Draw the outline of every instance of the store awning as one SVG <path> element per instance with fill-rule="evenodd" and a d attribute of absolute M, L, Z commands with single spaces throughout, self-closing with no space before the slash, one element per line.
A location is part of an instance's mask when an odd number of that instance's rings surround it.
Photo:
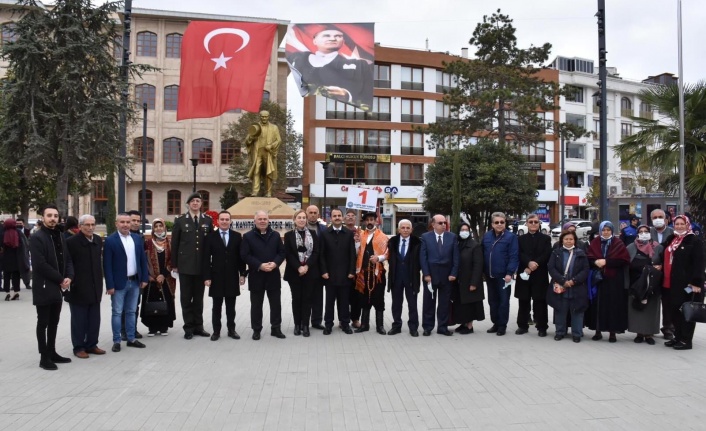
<path fill-rule="evenodd" d="M 397 212 L 410 213 L 424 213 L 427 211 L 424 211 L 422 204 L 395 204 L 395 205 Z"/>

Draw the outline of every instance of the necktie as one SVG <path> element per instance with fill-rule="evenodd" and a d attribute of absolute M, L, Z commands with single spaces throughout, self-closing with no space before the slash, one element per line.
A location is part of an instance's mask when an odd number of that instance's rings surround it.
<path fill-rule="evenodd" d="M 226 234 L 227 233 L 222 231 L 221 233 L 223 242 L 226 247 L 227 245 Z"/>
<path fill-rule="evenodd" d="M 440 252 L 443 246 L 442 239 L 441 235 L 438 235 L 437 240 L 437 244 Z"/>
<path fill-rule="evenodd" d="M 198 227 L 198 216 L 194 216 L 194 222 L 196 227 Z"/>
<path fill-rule="evenodd" d="M 402 239 L 402 242 L 401 253 L 400 253 L 402 258 L 404 259 L 406 254 L 406 239 Z"/>

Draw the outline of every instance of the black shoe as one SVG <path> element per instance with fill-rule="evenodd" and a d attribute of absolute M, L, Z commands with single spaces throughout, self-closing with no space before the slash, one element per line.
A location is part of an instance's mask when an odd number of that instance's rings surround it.
<path fill-rule="evenodd" d="M 127 336 L 126 332 L 122 331 L 121 334 L 121 340 L 123 341 L 127 341 Z"/>
<path fill-rule="evenodd" d="M 612 343 L 616 343 L 617 341 L 617 339 L 615 335 L 610 335 L 609 338 L 609 342 Z"/>
<path fill-rule="evenodd" d="M 39 367 L 45 370 L 58 370 L 58 366 L 53 362 L 49 359 L 48 355 L 42 355 L 40 360 Z"/>
<path fill-rule="evenodd" d="M 281 339 L 285 339 L 287 337 L 280 331 L 282 330 L 278 327 L 276 328 L 272 328 L 271 332 L 271 336 Z"/>
<path fill-rule="evenodd" d="M 528 329 L 524 328 L 518 328 L 515 332 L 516 335 L 522 335 L 528 333 Z"/>
<path fill-rule="evenodd" d="M 423 336 L 429 336 L 431 335 L 431 331 L 429 330 L 424 330 L 423 332 Z"/>
<path fill-rule="evenodd" d="M 238 340 L 241 338 L 239 334 L 234 330 L 229 330 L 227 336 L 228 334 L 228 337 L 233 339 Z"/>
<path fill-rule="evenodd" d="M 539 330 L 538 332 L 538 336 L 541 337 L 546 337 L 547 335 L 547 334 L 546 330 Z"/>
<path fill-rule="evenodd" d="M 555 341 L 559 341 L 563 339 L 566 336 L 562 335 L 555 335 L 554 338 Z"/>
<path fill-rule="evenodd" d="M 644 342 L 644 337 L 641 335 L 637 335 L 634 340 L 634 343 L 640 343 Z"/>
<path fill-rule="evenodd" d="M 387 333 L 384 328 L 383 326 L 377 326 L 376 329 L 377 333 L 381 335 L 386 335 Z"/>
<path fill-rule="evenodd" d="M 581 339 L 581 337 L 575 336 L 573 338 L 573 342 L 576 343 L 580 343 Z"/>
<path fill-rule="evenodd" d="M 56 364 L 65 363 L 69 363 L 73 361 L 69 358 L 60 356 L 57 352 L 52 352 L 49 356 L 50 361 Z"/>
<path fill-rule="evenodd" d="M 193 331 L 193 334 L 198 336 L 205 337 L 209 337 L 211 334 L 201 329 L 199 330 L 197 330 Z"/>
<path fill-rule="evenodd" d="M 309 337 L 310 335 L 310 331 L 308 326 L 303 326 L 301 331 L 304 338 L 305 337 Z"/>
<path fill-rule="evenodd" d="M 293 335 L 296 336 L 300 336 L 301 334 L 301 325 L 296 325 L 294 326 Z"/>
<path fill-rule="evenodd" d="M 416 330 L 410 330 L 410 335 L 413 337 L 418 337 L 419 335 L 418 331 Z"/>
<path fill-rule="evenodd" d="M 332 329 L 330 328 L 324 328 L 323 333 L 325 335 L 330 335 L 332 333 Z M 357 330 L 356 332 L 358 332 Z"/>
<path fill-rule="evenodd" d="M 141 342 L 136 339 L 132 341 L 128 341 L 127 344 L 128 347 L 141 348 L 145 348 L 146 346 Z"/>
<path fill-rule="evenodd" d="M 506 330 L 504 329 L 498 329 L 496 333 L 497 336 L 504 336 L 506 334 Z"/>
<path fill-rule="evenodd" d="M 346 334 L 352 334 L 353 332 L 352 328 L 349 326 L 344 326 L 342 329 L 342 331 Z"/>
<path fill-rule="evenodd" d="M 31 285 L 27 285 L 26 288 L 27 290 L 31 290 L 32 289 Z"/>
<path fill-rule="evenodd" d="M 261 331 L 254 331 L 252 337 L 253 340 L 260 340 L 261 337 L 260 332 Z"/>
<path fill-rule="evenodd" d="M 497 326 L 494 325 L 485 332 L 490 333 L 494 333 L 498 332 L 498 330 Z"/>
<path fill-rule="evenodd" d="M 362 326 L 358 328 L 353 332 L 357 333 L 360 333 L 369 331 L 369 326 L 367 325 L 360 325 Z"/>
<path fill-rule="evenodd" d="M 664 343 L 664 345 L 667 347 L 674 347 L 678 342 L 676 340 L 672 339 Z"/>
<path fill-rule="evenodd" d="M 463 324 L 461 325 L 460 325 L 456 328 L 455 328 L 454 332 L 457 333 L 462 333 L 463 329 L 466 326 Z"/>
<path fill-rule="evenodd" d="M 191 332 L 185 332 L 184 337 L 185 339 L 190 340 L 193 338 L 193 333 Z"/>
<path fill-rule="evenodd" d="M 674 350 L 691 350 L 692 348 L 692 343 L 678 342 L 673 346 Z"/>
<path fill-rule="evenodd" d="M 671 340 L 675 339 L 674 338 L 674 334 L 669 332 L 664 334 L 664 339 Z"/>
<path fill-rule="evenodd" d="M 143 337 L 143 335 L 136 330 L 135 333 L 135 338 L 138 339 L 142 339 Z"/>
<path fill-rule="evenodd" d="M 437 331 L 438 334 L 446 336 L 453 336 L 453 332 L 452 332 L 448 330 L 444 331 L 440 331 L 442 332 Z"/>
<path fill-rule="evenodd" d="M 593 341 L 598 341 L 602 339 L 603 337 L 601 333 L 602 332 L 596 332 L 596 333 L 592 338 Z"/>
<path fill-rule="evenodd" d="M 392 327 L 390 331 L 386 334 L 391 335 L 395 335 L 401 333 L 401 328 L 396 327 Z"/>
<path fill-rule="evenodd" d="M 471 329 L 469 328 L 464 324 L 464 325 L 459 326 L 454 332 L 459 334 L 464 335 L 471 333 Z"/>
<path fill-rule="evenodd" d="M 645 341 L 648 345 L 655 345 L 655 341 L 653 337 L 647 337 L 646 336 Z"/>
<path fill-rule="evenodd" d="M 216 341 L 220 338 L 220 334 L 219 333 L 214 331 L 214 333 L 210 336 L 211 341 Z"/>
<path fill-rule="evenodd" d="M 113 351 L 111 352 L 116 352 L 116 353 L 121 351 L 121 344 L 119 343 L 114 343 L 111 350 Z"/>
<path fill-rule="evenodd" d="M 11 297 L 11 295 L 12 294 L 8 293 L 5 298 L 5 301 L 10 301 Z"/>
<path fill-rule="evenodd" d="M 327 329 L 320 323 L 318 324 L 313 324 L 312 323 L 311 328 L 322 330 Z"/>

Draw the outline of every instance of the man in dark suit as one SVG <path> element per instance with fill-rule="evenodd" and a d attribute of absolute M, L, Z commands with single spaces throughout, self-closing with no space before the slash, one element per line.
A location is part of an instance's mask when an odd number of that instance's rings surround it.
<path fill-rule="evenodd" d="M 519 335 L 528 333 L 530 312 L 534 310 L 534 321 L 540 337 L 545 337 L 548 326 L 548 310 L 546 301 L 548 282 L 548 262 L 552 249 L 551 238 L 540 231 L 540 220 L 536 214 L 531 214 L 527 219 L 528 232 L 518 238 L 519 254 L 519 265 L 515 288 L 515 296 L 519 302 L 517 321 L 518 328 L 515 333 Z"/>
<path fill-rule="evenodd" d="M 458 276 L 459 256 L 458 241 L 456 235 L 446 230 L 446 221 L 443 215 L 438 214 L 433 217 L 433 231 L 424 233 L 421 238 L 420 261 L 424 280 L 430 287 L 424 291 L 423 302 L 423 336 L 429 336 L 434 327 L 436 300 L 438 295 L 438 307 L 435 314 L 438 319 L 437 333 L 448 336 L 454 335 L 448 329 L 448 325 L 452 284 Z"/>
<path fill-rule="evenodd" d="M 145 348 L 145 345 L 136 339 L 135 332 L 137 302 L 141 289 L 148 285 L 149 277 L 146 255 L 144 251 L 144 243 L 139 236 L 130 232 L 130 216 L 126 213 L 121 213 L 117 216 L 116 223 L 118 231 L 109 236 L 105 241 L 103 267 L 107 294 L 111 296 L 112 310 L 113 352 L 119 352 L 121 348 L 121 316 L 124 308 L 126 312 L 125 321 L 129 347 Z"/>
<path fill-rule="evenodd" d="M 251 325 L 253 329 L 253 340 L 259 340 L 261 336 L 263 313 L 263 304 L 266 293 L 270 306 L 271 335 L 277 338 L 283 339 L 287 337 L 281 332 L 281 274 L 279 268 L 285 258 L 285 250 L 279 233 L 272 230 L 269 224 L 268 214 L 264 211 L 259 211 L 255 214 L 254 221 L 255 227 L 244 235 L 241 250 L 241 256 L 248 266 L 248 270 L 251 310 Z"/>
<path fill-rule="evenodd" d="M 67 299 L 70 305 L 71 315 L 71 335 L 75 357 L 84 359 L 89 357 L 88 353 L 99 355 L 105 354 L 105 351 L 97 347 L 100 327 L 100 306 L 103 286 L 102 253 L 103 242 L 100 236 L 95 234 L 95 218 L 88 213 L 78 218 L 80 232 L 65 241 L 74 266 L 75 274 Z"/>
<path fill-rule="evenodd" d="M 353 233 L 342 225 L 343 217 L 341 210 L 336 208 L 331 211 L 332 224 L 321 236 L 320 271 L 326 284 L 326 306 L 324 335 L 331 334 L 334 320 L 334 304 L 337 305 L 338 315 L 342 330 L 347 334 L 352 334 L 350 323 L 349 297 L 354 278 L 356 254 Z"/>
<path fill-rule="evenodd" d="M 209 288 L 209 295 L 213 300 L 212 317 L 213 333 L 211 337 L 212 342 L 218 340 L 220 336 L 221 324 L 221 311 L 225 300 L 228 337 L 235 339 L 241 339 L 235 328 L 235 313 L 236 297 L 240 295 L 240 287 L 245 283 L 246 271 L 246 265 L 240 254 L 240 248 L 242 240 L 241 234 L 230 229 L 231 225 L 231 214 L 227 211 L 221 211 L 218 216 L 218 229 L 207 235 L 204 242 L 203 271 L 204 285 Z"/>
<path fill-rule="evenodd" d="M 202 202 L 201 196 L 197 193 L 193 193 L 186 199 L 189 209 L 186 213 L 175 218 L 172 234 L 172 250 L 171 257 L 173 270 L 179 272 L 180 298 L 184 323 L 185 339 L 190 340 L 195 335 L 206 337 L 211 336 L 203 328 L 203 299 L 205 290 L 202 275 L 202 267 L 203 245 L 205 237 L 213 230 L 213 222 L 211 218 L 201 212 Z"/>
<path fill-rule="evenodd" d="M 318 278 L 312 287 L 311 300 L 311 327 L 317 329 L 324 330 L 323 322 L 324 310 L 324 281 L 320 278 Z M 319 221 L 319 215 L 320 215 L 318 207 L 314 205 L 311 205 L 306 208 L 307 224 L 308 229 L 314 232 L 320 238 L 323 233 L 326 229 L 326 225 Z M 319 255 L 319 260 L 321 259 L 321 255 Z"/>
<path fill-rule="evenodd" d="M 410 335 L 414 337 L 418 336 L 419 317 L 417 307 L 417 297 L 420 287 L 420 255 L 421 243 L 420 239 L 412 235 L 412 222 L 404 218 L 398 224 L 398 230 L 399 234 L 391 238 L 388 243 L 388 250 L 386 258 L 389 266 L 388 292 L 392 291 L 392 307 L 393 323 L 388 335 L 394 335 L 401 332 L 402 320 L 402 310 L 405 296 L 408 304 L 408 324 Z"/>

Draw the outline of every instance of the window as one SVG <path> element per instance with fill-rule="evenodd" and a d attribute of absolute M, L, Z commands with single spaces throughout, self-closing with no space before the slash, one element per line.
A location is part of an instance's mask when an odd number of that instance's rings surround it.
<path fill-rule="evenodd" d="M 146 188 L 145 193 L 145 207 L 146 209 L 144 213 L 145 215 L 149 215 L 153 214 L 153 206 L 152 191 Z M 142 212 L 142 189 L 138 193 L 138 211 Z"/>
<path fill-rule="evenodd" d="M 373 130 L 351 129 L 338 129 L 326 128 L 326 152 L 369 154 L 390 154 L 391 148 L 390 146 L 391 134 L 389 130 Z"/>
<path fill-rule="evenodd" d="M 633 186 L 633 179 L 629 177 L 622 177 L 621 180 L 621 188 L 623 192 L 631 191 Z"/>
<path fill-rule="evenodd" d="M 593 97 L 592 95 L 593 103 L 593 112 L 597 114 L 600 113 L 600 99 L 599 95 L 594 95 Z M 606 114 L 607 116 L 610 112 L 609 105 L 607 103 L 606 108 Z"/>
<path fill-rule="evenodd" d="M 596 169 L 600 169 L 600 148 L 594 148 L 594 153 L 593 168 Z M 591 185 L 589 182 L 589 186 Z"/>
<path fill-rule="evenodd" d="M 653 118 L 652 113 L 652 106 L 644 102 L 640 102 L 640 111 L 639 116 L 642 118 L 651 119 Z"/>
<path fill-rule="evenodd" d="M 269 102 L 270 100 L 270 92 L 266 90 L 263 90 L 262 101 L 263 102 Z"/>
<path fill-rule="evenodd" d="M 154 86 L 147 84 L 140 84 L 135 87 L 135 100 L 138 106 L 138 109 L 141 110 L 143 106 L 143 103 L 147 103 L 147 109 L 155 109 L 156 92 L 156 88 Z"/>
<path fill-rule="evenodd" d="M 535 143 L 523 143 L 519 145 L 520 154 L 526 157 L 528 162 L 546 162 L 546 155 L 545 142 L 537 142 Z"/>
<path fill-rule="evenodd" d="M 327 119 L 343 119 L 354 120 L 356 119 L 361 120 L 365 118 L 365 112 L 352 105 L 333 99 L 327 97 L 326 102 L 327 109 L 326 116 Z"/>
<path fill-rule="evenodd" d="M 423 133 L 404 132 L 404 130 L 401 134 L 401 155 L 424 155 L 423 140 Z"/>
<path fill-rule="evenodd" d="M 106 186 L 106 182 L 101 180 L 93 182 L 93 200 L 99 200 L 103 201 L 108 199 L 107 195 Z"/>
<path fill-rule="evenodd" d="M 576 172 L 566 171 L 566 186 L 574 188 L 582 187 L 584 183 L 584 172 Z"/>
<path fill-rule="evenodd" d="M 436 101 L 436 120 L 437 122 L 441 122 L 447 119 L 451 118 L 450 106 L 441 101 Z"/>
<path fill-rule="evenodd" d="M 584 103 L 584 88 L 579 86 L 565 85 L 565 89 L 567 93 L 565 97 L 567 102 Z"/>
<path fill-rule="evenodd" d="M 633 135 L 632 130 L 632 124 L 626 123 L 621 123 L 621 137 L 625 137 Z"/>
<path fill-rule="evenodd" d="M 171 190 L 167 192 L 167 209 L 168 215 L 176 215 L 180 214 L 181 204 L 181 192 L 177 190 Z"/>
<path fill-rule="evenodd" d="M 569 142 L 567 145 L 567 158 L 578 159 L 585 159 L 585 145 L 580 143 L 573 142 Z"/>
<path fill-rule="evenodd" d="M 114 58 L 118 61 L 118 64 L 121 64 L 122 62 L 123 53 L 122 38 L 121 36 L 115 36 L 113 43 L 113 54 Z"/>
<path fill-rule="evenodd" d="M 175 137 L 164 139 L 163 144 L 163 163 L 168 164 L 179 164 L 183 163 L 184 144 L 183 140 Z"/>
<path fill-rule="evenodd" d="M 2 39 L 2 45 L 12 42 L 16 42 L 18 38 L 15 32 L 16 25 L 11 22 L 7 22 L 9 23 L 2 24 L 1 29 L 0 35 Z"/>
<path fill-rule="evenodd" d="M 137 162 L 141 163 L 143 156 L 142 147 L 143 141 L 143 137 L 133 138 L 133 154 Z M 154 139 L 148 137 L 146 140 L 146 144 L 147 151 L 146 153 L 147 163 L 154 163 Z"/>
<path fill-rule="evenodd" d="M 240 155 L 241 151 L 241 147 L 236 141 L 232 140 L 221 141 L 221 164 L 230 164 Z"/>
<path fill-rule="evenodd" d="M 457 77 L 442 71 L 438 70 L 436 72 L 436 92 L 439 93 L 449 92 L 449 91 L 457 86 Z"/>
<path fill-rule="evenodd" d="M 401 185 L 406 186 L 422 186 L 424 182 L 424 168 L 423 164 L 413 164 L 401 163 Z"/>
<path fill-rule="evenodd" d="M 621 116 L 632 116 L 633 114 L 632 103 L 630 99 L 626 97 L 622 97 L 621 100 Z"/>
<path fill-rule="evenodd" d="M 423 123 L 424 121 L 423 108 L 423 104 L 422 100 L 406 99 L 401 100 L 402 111 L 401 120 L 402 122 Z"/>
<path fill-rule="evenodd" d="M 212 164 L 212 155 L 213 145 L 212 141 L 204 138 L 200 138 L 192 141 L 192 158 L 199 159 L 199 164 Z"/>
<path fill-rule="evenodd" d="M 585 128 L 585 116 L 581 115 L 567 113 L 566 116 L 566 123 L 575 125 L 582 128 Z"/>
<path fill-rule="evenodd" d="M 391 88 L 390 71 L 390 65 L 384 65 L 374 64 L 374 87 L 383 88 Z"/>
<path fill-rule="evenodd" d="M 351 161 L 349 162 L 342 162 L 332 163 L 329 168 L 331 176 L 327 180 L 329 184 L 349 184 L 364 183 L 367 185 L 390 185 L 390 163 L 365 162 L 359 161 Z"/>
<path fill-rule="evenodd" d="M 401 89 L 416 90 L 422 91 L 424 89 L 423 76 L 423 68 L 415 68 L 403 66 L 401 69 Z"/>
<path fill-rule="evenodd" d="M 182 36 L 183 35 L 175 33 L 173 34 L 168 34 L 166 37 L 166 58 L 180 58 L 181 54 L 181 50 Z"/>
<path fill-rule="evenodd" d="M 198 190 L 197 193 L 201 194 L 202 202 L 202 212 L 205 212 L 209 210 L 210 193 L 206 190 Z"/>
<path fill-rule="evenodd" d="M 375 96 L 373 100 L 373 104 L 370 111 L 365 114 L 366 119 L 372 120 L 385 121 L 391 121 L 390 106 L 390 97 L 379 97 Z"/>
<path fill-rule="evenodd" d="M 532 171 L 535 173 L 536 183 L 536 188 L 539 190 L 546 190 L 546 181 L 545 172 L 543 171 Z"/>
<path fill-rule="evenodd" d="M 146 31 L 137 34 L 137 56 L 153 57 L 157 57 L 157 35 L 154 33 Z"/>
<path fill-rule="evenodd" d="M 172 85 L 164 87 L 164 111 L 176 111 L 178 104 L 178 97 L 179 85 Z"/>

